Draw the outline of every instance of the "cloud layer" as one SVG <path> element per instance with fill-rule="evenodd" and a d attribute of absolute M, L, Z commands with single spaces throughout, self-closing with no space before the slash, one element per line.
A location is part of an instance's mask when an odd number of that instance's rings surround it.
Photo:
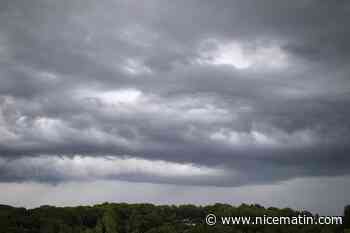
<path fill-rule="evenodd" d="M 276 182 L 300 177 L 329 176 L 341 176 L 350 174 L 349 140 L 350 136 L 350 82 L 349 77 L 350 31 L 346 24 L 350 19 L 350 4 L 346 1 L 325 2 L 316 0 L 286 1 L 224 1 L 163 1 L 153 0 L 141 3 L 137 1 L 66 1 L 37 0 L 31 1 L 12 0 L 0 2 L 0 181 L 28 181 L 53 182 L 75 180 L 113 179 L 159 183 L 231 186 Z"/>

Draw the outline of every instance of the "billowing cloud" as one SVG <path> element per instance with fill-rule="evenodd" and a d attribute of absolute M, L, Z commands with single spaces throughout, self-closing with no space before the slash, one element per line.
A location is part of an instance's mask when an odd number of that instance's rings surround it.
<path fill-rule="evenodd" d="M 61 157 L 45 156 L 38 157 L 24 157 L 12 160 L 0 159 L 1 177 L 6 177 L 10 180 L 27 180 L 56 182 L 65 180 L 90 181 L 109 179 L 134 180 L 134 176 L 141 176 L 143 181 L 150 181 L 157 180 L 160 182 L 169 182 L 169 180 L 175 182 L 181 182 L 191 184 L 204 183 L 200 181 L 205 177 L 218 180 L 220 178 L 225 177 L 225 172 L 219 168 L 215 169 L 202 166 L 201 167 L 190 164 L 182 164 L 163 161 L 152 161 L 141 159 L 126 157 L 118 158 L 110 156 L 98 157 L 85 157 L 79 156 L 69 157 L 65 156 Z"/>
<path fill-rule="evenodd" d="M 126 1 L 62 1 L 40 0 L 28 1 L 17 0 L 0 2 L 0 182 L 35 181 L 54 183 L 75 180 L 113 180 L 194 185 L 231 186 L 274 183 L 295 178 L 345 176 L 350 174 L 350 120 L 350 112 L 347 107 L 350 103 L 349 58 L 350 31 L 348 27 L 350 5 L 348 1 L 327 2 L 316 0 L 286 1 L 221 0 L 217 1 Z"/>

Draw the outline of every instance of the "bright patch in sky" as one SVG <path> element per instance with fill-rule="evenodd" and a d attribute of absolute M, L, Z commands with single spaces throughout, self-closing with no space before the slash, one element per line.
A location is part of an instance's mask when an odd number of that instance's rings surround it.
<path fill-rule="evenodd" d="M 132 59 L 130 58 L 126 60 L 124 65 L 122 67 L 123 70 L 129 74 L 134 75 L 148 74 L 152 72 L 150 68 L 146 66 L 140 61 L 136 59 Z"/>
<path fill-rule="evenodd" d="M 95 98 L 101 101 L 106 104 L 112 105 L 119 104 L 125 104 L 130 105 L 135 104 L 141 100 L 143 94 L 140 90 L 134 89 L 119 89 L 117 90 L 105 91 L 101 92 L 96 90 L 94 91 L 89 91 L 85 90 L 79 91 L 77 92 L 77 96 L 79 99 L 82 98 L 84 99 Z"/>
<path fill-rule="evenodd" d="M 255 66 L 273 68 L 284 68 L 287 64 L 287 56 L 278 46 L 258 47 L 253 49 L 244 47 L 243 45 L 237 42 L 233 42 L 223 43 L 216 40 L 209 40 L 202 43 L 200 51 L 200 57 L 198 60 L 200 64 L 223 65 L 229 65 L 234 67 L 237 69 L 244 69 L 251 68 Z"/>

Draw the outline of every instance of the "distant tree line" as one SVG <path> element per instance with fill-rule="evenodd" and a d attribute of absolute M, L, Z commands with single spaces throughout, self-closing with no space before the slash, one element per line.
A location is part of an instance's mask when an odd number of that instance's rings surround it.
<path fill-rule="evenodd" d="M 343 221 L 343 225 L 227 225 L 217 224 L 213 226 L 206 225 L 205 220 L 206 214 L 213 213 L 219 216 L 287 216 L 308 215 L 312 216 L 312 214 L 306 211 L 300 212 L 287 208 L 281 209 L 271 207 L 265 208 L 259 205 L 251 205 L 243 204 L 238 207 L 225 204 L 219 204 L 204 206 L 185 205 L 175 206 L 145 204 L 106 203 L 93 206 L 65 207 L 42 206 L 34 209 L 16 208 L 4 205 L 0 205 L 0 233 L 339 233 L 341 232 L 350 233 L 350 206 L 345 207 Z"/>

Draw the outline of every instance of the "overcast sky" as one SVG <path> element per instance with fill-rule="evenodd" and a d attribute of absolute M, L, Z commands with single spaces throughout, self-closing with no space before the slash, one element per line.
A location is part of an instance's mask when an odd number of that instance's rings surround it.
<path fill-rule="evenodd" d="M 328 1 L 316 0 L 216 0 L 149 0 L 145 1 L 131 0 L 61 0 L 0 0 L 0 202 L 30 207 L 46 204 L 68 205 L 114 201 L 168 203 L 212 203 L 217 201 L 238 204 L 242 202 L 310 209 L 325 214 L 340 214 L 344 205 L 350 203 L 350 114 L 350 27 L 350 2 L 345 0 Z"/>

